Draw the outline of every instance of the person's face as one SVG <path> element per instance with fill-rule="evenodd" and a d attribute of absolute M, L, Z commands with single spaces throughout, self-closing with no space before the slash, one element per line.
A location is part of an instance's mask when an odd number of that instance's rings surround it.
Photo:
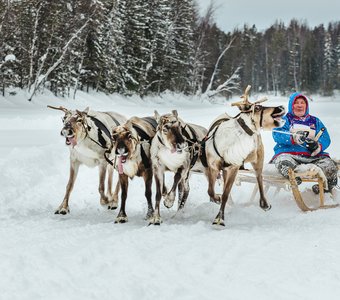
<path fill-rule="evenodd" d="M 293 112 L 295 116 L 300 117 L 304 116 L 306 112 L 306 108 L 307 106 L 305 100 L 302 98 L 298 98 L 294 101 L 293 108 Z"/>

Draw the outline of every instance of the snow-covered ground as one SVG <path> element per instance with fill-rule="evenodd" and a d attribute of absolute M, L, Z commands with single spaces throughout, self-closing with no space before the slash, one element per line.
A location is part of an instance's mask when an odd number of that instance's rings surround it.
<path fill-rule="evenodd" d="M 127 204 L 128 224 L 113 224 L 117 211 L 109 211 L 99 205 L 97 169 L 81 168 L 70 202 L 71 213 L 65 216 L 53 214 L 62 200 L 68 178 L 68 150 L 60 134 L 62 112 L 46 109 L 47 104 L 83 109 L 87 106 L 99 110 L 113 110 L 129 116 L 153 115 L 154 108 L 162 114 L 176 108 L 184 120 L 206 126 L 223 111 L 235 116 L 237 110 L 225 104 L 213 104 L 192 98 L 168 94 L 161 97 L 145 99 L 78 93 L 78 100 L 58 99 L 47 93 L 38 96 L 29 104 L 23 92 L 13 96 L 0 97 L 0 299 L 8 300 L 69 299 L 189 299 L 298 299 L 340 299 L 340 208 L 303 213 L 298 209 L 289 192 L 281 190 L 277 195 L 272 188 L 267 194 L 273 208 L 265 213 L 255 203 L 248 205 L 253 186 L 245 184 L 232 188 L 233 205 L 226 208 L 226 229 L 217 231 L 211 224 L 218 210 L 218 206 L 208 201 L 206 179 L 199 175 L 191 175 L 191 191 L 183 214 L 176 215 L 176 207 L 169 210 L 162 205 L 161 210 L 163 221 L 162 226 L 148 226 L 144 218 L 146 211 L 142 179 L 136 178 L 131 182 Z M 310 111 L 319 116 L 328 128 L 333 141 L 329 151 L 333 157 L 340 158 L 340 97 L 326 98 L 314 96 Z M 273 143 L 270 132 L 263 132 L 267 162 L 272 155 Z M 267 104 L 287 104 L 287 97 L 269 97 Z M 339 192 L 336 200 L 340 202 Z"/>

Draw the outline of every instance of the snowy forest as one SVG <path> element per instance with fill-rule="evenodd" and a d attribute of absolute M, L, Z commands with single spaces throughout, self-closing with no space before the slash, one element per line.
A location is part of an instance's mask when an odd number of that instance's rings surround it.
<path fill-rule="evenodd" d="M 263 32 L 259 32 L 255 26 L 244 25 L 243 29 L 235 29 L 231 32 L 223 32 L 215 24 L 213 15 L 214 7 L 210 7 L 204 16 L 200 16 L 197 3 L 193 0 L 21 0 L 0 0 L 0 81 L 2 94 L 9 93 L 16 88 L 27 89 L 31 95 L 30 100 L 39 89 L 46 88 L 59 96 L 74 96 L 78 90 L 88 91 L 90 89 L 107 93 L 116 92 L 125 95 L 136 94 L 142 96 L 160 93 L 167 90 L 191 95 L 206 93 L 214 89 L 228 97 L 234 90 L 251 84 L 254 92 L 272 92 L 283 95 L 295 90 L 302 90 L 311 93 L 318 92 L 326 96 L 332 94 L 334 89 L 340 89 L 340 22 L 324 24 L 312 28 L 297 20 L 291 20 L 289 24 L 277 22 Z"/>

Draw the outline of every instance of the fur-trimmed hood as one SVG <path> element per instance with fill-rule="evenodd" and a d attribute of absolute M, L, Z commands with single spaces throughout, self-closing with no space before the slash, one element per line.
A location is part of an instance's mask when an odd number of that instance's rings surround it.
<path fill-rule="evenodd" d="M 309 102 L 307 97 L 299 92 L 294 92 L 296 93 L 291 94 L 289 99 L 288 108 L 288 113 L 294 115 L 293 110 L 293 105 L 296 99 L 299 98 L 303 98 L 305 100 L 306 104 L 306 111 L 304 116 L 307 116 L 309 113 Z"/>

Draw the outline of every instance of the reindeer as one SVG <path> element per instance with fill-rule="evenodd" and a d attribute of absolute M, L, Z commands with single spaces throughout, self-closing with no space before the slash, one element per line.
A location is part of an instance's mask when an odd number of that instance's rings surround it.
<path fill-rule="evenodd" d="M 260 196 L 259 206 L 265 211 L 270 209 L 271 207 L 264 195 L 262 173 L 264 158 L 264 149 L 260 133 L 261 129 L 268 130 L 282 126 L 282 122 L 281 117 L 285 114 L 285 110 L 283 106 L 273 107 L 265 107 L 259 104 L 268 99 L 262 99 L 252 103 L 249 100 L 249 94 L 250 86 L 248 86 L 243 96 L 243 101 L 231 104 L 237 106 L 241 111 L 237 116 L 233 117 L 224 114 L 218 117 L 212 124 L 209 129 L 204 142 L 203 161 L 207 167 L 205 172 L 208 179 L 208 193 L 211 200 L 217 203 L 221 203 L 219 212 L 213 222 L 214 225 L 218 225 L 225 226 L 224 221 L 224 212 L 230 191 L 237 175 L 239 169 L 243 164 L 247 162 L 251 163 L 256 175 Z M 214 188 L 215 182 L 219 174 L 220 170 L 222 170 L 224 184 L 223 187 L 223 192 L 221 196 L 215 194 Z"/>
<path fill-rule="evenodd" d="M 178 210 L 183 209 L 189 193 L 189 174 L 190 170 L 194 170 L 201 171 L 203 166 L 198 159 L 199 155 L 201 141 L 207 133 L 206 129 L 197 125 L 186 123 L 178 117 L 177 111 L 173 109 L 172 113 L 160 116 L 155 110 L 155 117 L 158 123 L 157 132 L 152 142 L 151 149 L 151 158 L 156 185 L 156 202 L 155 211 L 153 217 L 150 221 L 150 224 L 160 225 L 161 221 L 160 212 L 160 201 L 163 193 L 164 199 L 164 205 L 168 208 L 173 206 L 175 198 L 177 186 L 178 185 L 179 191 Z M 164 183 L 164 175 L 165 171 L 170 171 L 174 173 L 174 181 L 171 190 L 167 193 Z"/>
<path fill-rule="evenodd" d="M 109 209 L 116 209 L 118 205 L 118 200 L 119 184 L 118 182 L 113 195 L 112 188 L 113 168 L 108 166 L 104 154 L 111 146 L 111 138 L 110 131 L 118 125 L 126 121 L 125 117 L 117 113 L 111 112 L 106 112 L 90 111 L 87 107 L 84 111 L 74 110 L 69 110 L 61 106 L 59 107 L 48 106 L 49 108 L 64 111 L 63 124 L 61 134 L 65 139 L 65 144 L 69 147 L 70 153 L 70 173 L 65 195 L 63 201 L 55 212 L 55 214 L 66 214 L 70 212 L 69 207 L 69 198 L 77 176 L 80 164 L 84 164 L 89 167 L 99 166 L 99 184 L 100 204 L 107 205 Z M 105 182 L 106 172 L 108 172 L 108 178 L 107 195 L 105 195 Z"/>
<path fill-rule="evenodd" d="M 119 213 L 115 220 L 115 223 L 124 223 L 128 221 L 127 215 L 125 211 L 126 200 L 127 198 L 129 178 L 132 179 L 136 176 L 143 177 L 145 184 L 145 196 L 147 200 L 148 208 L 146 219 L 151 218 L 153 213 L 151 184 L 153 175 L 150 158 L 150 147 L 151 141 L 155 134 L 157 124 L 155 119 L 151 117 L 140 118 L 136 117 L 133 117 L 124 124 L 116 127 L 112 132 L 112 145 L 109 156 L 113 166 L 118 170 L 119 176 L 119 180 L 121 187 L 121 204 Z"/>

